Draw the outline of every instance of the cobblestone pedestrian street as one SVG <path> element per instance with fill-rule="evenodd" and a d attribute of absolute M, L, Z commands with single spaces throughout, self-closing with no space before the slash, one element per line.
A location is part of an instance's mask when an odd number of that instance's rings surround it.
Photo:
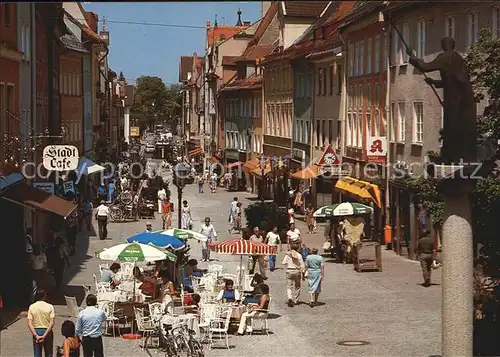
<path fill-rule="evenodd" d="M 270 335 L 230 336 L 230 350 L 225 349 L 224 343 L 206 352 L 206 356 L 340 356 L 422 356 L 439 355 L 441 351 L 441 299 L 440 270 L 435 271 L 434 280 L 437 284 L 429 288 L 420 287 L 421 277 L 419 264 L 397 256 L 392 251 L 383 251 L 383 273 L 356 273 L 350 265 L 340 265 L 326 259 L 325 279 L 320 299 L 323 305 L 312 308 L 305 304 L 298 305 L 292 308 L 286 306 L 286 297 L 284 271 L 280 269 L 268 274 L 272 299 L 271 304 Z M 145 220 L 132 223 L 109 223 L 109 239 L 100 242 L 95 235 L 88 238 L 83 235 L 79 237 L 77 257 L 73 257 L 73 268 L 67 271 L 65 293 L 81 291 L 81 285 L 93 285 L 92 275 L 98 273 L 98 265 L 101 261 L 95 258 L 95 252 L 124 241 L 129 236 L 145 229 Z M 217 193 L 198 194 L 195 185 L 190 185 L 184 189 L 184 199 L 188 200 L 192 210 L 195 229 L 199 228 L 205 216 L 210 216 L 219 234 L 219 240 L 229 239 L 227 220 L 231 198 L 237 195 L 246 207 L 250 204 L 249 195 L 241 192 L 235 193 L 219 189 Z M 1 332 L 1 357 L 33 356 L 31 341 L 24 317 Z M 133 342 L 119 338 L 105 337 L 105 356 L 133 357 L 147 356 L 139 346 L 132 350 Z M 68 318 L 68 311 L 63 301 L 56 306 L 57 321 L 55 345 L 60 343 L 60 323 Z M 213 253 L 212 258 L 222 261 L 231 273 L 235 273 L 239 258 L 235 256 L 219 256 Z M 317 234 L 303 236 L 306 244 L 321 248 L 324 241 L 321 226 Z M 341 346 L 336 343 L 346 340 L 367 341 L 365 346 Z M 200 246 L 195 241 L 191 248 L 191 255 L 200 260 Z M 177 209 L 177 188 L 171 185 L 172 201 Z M 153 222 L 153 229 L 161 229 L 161 220 L 158 215 Z M 308 301 L 307 288 L 303 287 L 301 298 L 304 303 Z M 297 227 L 305 232 L 304 224 L 300 222 Z M 280 263 L 283 258 L 282 252 L 276 261 Z M 178 222 L 174 213 L 174 226 Z M 204 268 L 206 263 L 199 263 Z"/>

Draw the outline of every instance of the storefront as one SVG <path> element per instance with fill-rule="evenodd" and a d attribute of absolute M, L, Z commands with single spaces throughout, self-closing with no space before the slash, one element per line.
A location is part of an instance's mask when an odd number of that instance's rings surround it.
<path fill-rule="evenodd" d="M 255 158 L 248 160 L 242 165 L 242 169 L 245 175 L 246 183 L 246 188 L 247 192 L 254 194 L 258 193 L 257 192 L 256 178 L 254 174 L 252 174 L 253 170 L 254 170 L 259 167 L 259 159 Z"/>

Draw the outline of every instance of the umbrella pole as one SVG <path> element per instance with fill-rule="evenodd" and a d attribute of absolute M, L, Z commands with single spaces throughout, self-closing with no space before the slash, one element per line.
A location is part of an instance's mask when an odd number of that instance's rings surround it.
<path fill-rule="evenodd" d="M 243 255 L 240 255 L 240 261 L 239 278 L 240 287 L 243 291 L 244 286 L 243 285 L 242 278 L 243 262 Z"/>

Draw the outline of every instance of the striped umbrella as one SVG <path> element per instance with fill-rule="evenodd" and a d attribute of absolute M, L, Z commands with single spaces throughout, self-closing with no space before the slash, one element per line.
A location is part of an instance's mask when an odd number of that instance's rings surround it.
<path fill-rule="evenodd" d="M 268 245 L 263 243 L 253 242 L 248 240 L 240 239 L 233 239 L 220 242 L 211 243 L 208 245 L 209 249 L 217 253 L 225 254 L 240 255 L 277 255 L 277 247 Z"/>
<path fill-rule="evenodd" d="M 373 209 L 369 206 L 360 203 L 342 202 L 344 203 L 335 204 L 324 206 L 320 208 L 314 212 L 313 216 L 317 218 L 334 217 L 346 216 L 361 215 L 369 214 L 373 212 Z"/>

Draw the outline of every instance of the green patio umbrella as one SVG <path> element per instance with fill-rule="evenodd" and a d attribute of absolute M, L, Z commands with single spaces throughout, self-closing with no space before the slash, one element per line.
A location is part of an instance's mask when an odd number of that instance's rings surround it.
<path fill-rule="evenodd" d="M 344 203 L 335 204 L 324 206 L 315 211 L 313 215 L 314 217 L 319 218 L 334 217 L 347 216 L 364 215 L 372 213 L 373 209 L 369 206 L 360 203 L 342 202 Z"/>

